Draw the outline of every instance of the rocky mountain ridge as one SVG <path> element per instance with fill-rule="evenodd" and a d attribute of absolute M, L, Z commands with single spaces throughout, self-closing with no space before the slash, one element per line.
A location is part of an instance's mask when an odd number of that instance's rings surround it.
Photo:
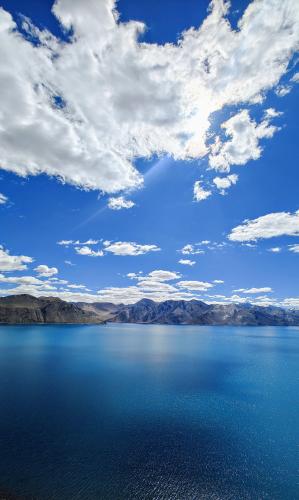
<path fill-rule="evenodd" d="M 198 300 L 182 301 L 168 300 L 160 303 L 147 299 L 143 299 L 136 303 L 130 305 L 107 303 L 70 303 L 55 297 L 41 297 L 37 298 L 30 295 L 23 294 L 0 298 L 0 323 L 7 324 L 55 323 L 92 324 L 109 322 L 122 323 L 153 324 L 199 325 L 272 326 L 299 326 L 299 310 L 290 310 L 271 306 L 267 307 L 248 304 L 208 304 Z"/>
<path fill-rule="evenodd" d="M 74 324 L 99 323 L 103 322 L 100 318 L 91 311 L 86 311 L 75 304 L 69 303 L 55 297 L 41 297 L 37 298 L 33 296 L 25 294 L 21 294 L 4 297 L 0 297 L 0 323 L 9 324 L 22 324 L 45 323 L 69 323 Z"/>
<path fill-rule="evenodd" d="M 159 303 L 147 299 L 143 299 L 135 304 L 120 307 L 118 312 L 113 317 L 110 321 L 132 323 L 184 324 L 213 325 L 237 325 L 260 326 L 264 325 L 299 326 L 299 311 L 283 309 L 276 307 L 267 307 L 248 304 L 207 304 L 201 301 L 196 300 L 186 301 L 182 300 L 178 301 L 169 300 Z"/>

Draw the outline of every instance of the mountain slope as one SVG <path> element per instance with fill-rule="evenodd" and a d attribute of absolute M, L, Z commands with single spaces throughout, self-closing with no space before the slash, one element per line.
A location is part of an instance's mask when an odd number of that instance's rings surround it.
<path fill-rule="evenodd" d="M 90 303 L 79 302 L 74 304 L 76 305 L 85 311 L 85 312 L 95 314 L 100 320 L 104 321 L 108 321 L 112 319 L 122 306 L 122 304 L 118 305 L 111 303 L 107 302 L 91 303 Z"/>
<path fill-rule="evenodd" d="M 277 307 L 265 307 L 248 304 L 209 304 L 196 300 L 186 301 L 182 300 L 178 301 L 169 300 L 158 303 L 148 299 L 143 299 L 135 304 L 128 305 L 107 303 L 70 303 L 54 297 L 42 297 L 38 298 L 25 294 L 0 298 L 0 323 L 6 324 L 57 323 L 64 323 L 81 324 L 111 322 L 122 323 L 153 324 L 212 325 L 261 326 L 265 325 L 274 326 L 299 326 L 299 311 L 282 309 Z"/>
<path fill-rule="evenodd" d="M 0 323 L 11 324 L 51 323 L 71 323 L 75 324 L 94 323 L 98 323 L 102 322 L 98 316 L 91 311 L 89 312 L 85 311 L 76 305 L 54 297 L 43 297 L 37 298 L 27 294 L 4 297 L 0 298 Z"/>
<path fill-rule="evenodd" d="M 147 299 L 144 299 L 132 305 L 120 306 L 119 310 L 111 320 L 115 322 L 162 324 L 188 324 L 211 325 L 278 325 L 299 325 L 299 311 L 295 311 L 285 310 L 281 308 L 256 306 L 248 304 L 207 304 L 203 302 L 195 300 L 187 301 L 174 301 L 170 300 L 160 303 L 156 303 Z"/>

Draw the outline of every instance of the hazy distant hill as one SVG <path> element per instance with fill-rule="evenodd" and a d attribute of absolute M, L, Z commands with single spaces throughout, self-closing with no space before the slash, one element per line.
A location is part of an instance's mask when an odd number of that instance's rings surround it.
<path fill-rule="evenodd" d="M 86 312 L 95 314 L 98 317 L 103 321 L 108 321 L 114 318 L 114 316 L 118 313 L 120 309 L 123 305 L 121 304 L 117 305 L 109 302 L 91 303 L 78 302 L 76 305 L 83 309 Z"/>
<path fill-rule="evenodd" d="M 265 307 L 248 304 L 207 304 L 199 300 L 183 301 L 177 301 L 169 300 L 159 303 L 144 298 L 135 304 L 130 305 L 106 303 L 70 303 L 54 297 L 42 297 L 38 298 L 28 295 L 15 295 L 7 297 L 0 298 L 0 323 L 12 324 L 49 323 L 71 323 L 75 324 L 113 322 L 146 324 L 223 325 L 241 325 L 256 326 L 260 325 L 279 326 L 299 326 L 299 310 L 291 310 L 274 307 Z"/>

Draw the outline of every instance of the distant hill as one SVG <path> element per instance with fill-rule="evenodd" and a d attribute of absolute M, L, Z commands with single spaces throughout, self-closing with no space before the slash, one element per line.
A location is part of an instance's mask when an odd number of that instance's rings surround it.
<path fill-rule="evenodd" d="M 130 305 L 107 303 L 70 303 L 54 297 L 35 297 L 27 294 L 4 297 L 0 298 L 0 323 L 6 324 L 57 323 L 85 324 L 110 322 L 148 324 L 204 325 L 269 326 L 299 326 L 299 310 L 292 310 L 275 307 L 265 307 L 248 304 L 207 304 L 199 300 L 183 301 L 177 301 L 169 300 L 158 303 L 148 299 L 143 299 L 134 304 Z"/>

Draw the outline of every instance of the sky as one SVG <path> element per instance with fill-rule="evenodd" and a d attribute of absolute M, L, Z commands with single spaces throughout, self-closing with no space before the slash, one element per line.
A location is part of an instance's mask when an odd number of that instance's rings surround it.
<path fill-rule="evenodd" d="M 299 307 L 299 174 L 298 170 L 299 24 L 299 6 L 292 0 L 215 1 L 193 0 L 166 0 L 162 2 L 131 0 L 43 0 L 0 0 L 0 82 L 1 96 L 0 119 L 0 295 L 27 293 L 37 296 L 56 296 L 69 301 L 133 303 L 145 297 L 158 301 L 196 298 L 211 303 L 251 302 L 255 304 Z"/>

